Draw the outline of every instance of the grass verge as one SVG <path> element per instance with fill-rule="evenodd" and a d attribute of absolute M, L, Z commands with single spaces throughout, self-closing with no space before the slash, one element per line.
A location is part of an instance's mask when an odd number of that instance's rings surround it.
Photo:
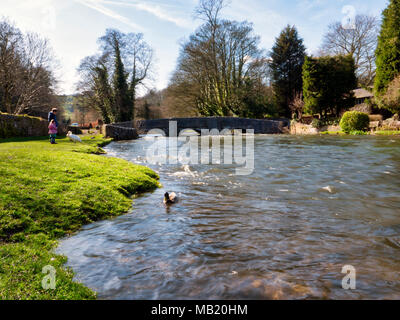
<path fill-rule="evenodd" d="M 65 139 L 57 140 L 58 145 L 51 145 L 47 138 L 4 139 L 0 141 L 0 299 L 71 299 L 76 300 L 96 298 L 96 294 L 81 284 L 73 282 L 73 271 L 64 267 L 66 258 L 53 253 L 58 238 L 71 234 L 86 224 L 126 213 L 132 205 L 132 196 L 155 189 L 159 186 L 158 175 L 148 168 L 132 164 L 124 160 L 97 156 L 105 152 L 100 148 L 111 141 L 99 137 L 83 137 L 83 144 L 75 144 Z M 45 276 L 42 272 L 44 266 L 52 266 L 56 271 L 56 290 L 43 290 L 42 281 Z"/>
<path fill-rule="evenodd" d="M 400 130 L 388 130 L 384 131 L 377 131 L 373 134 L 378 135 L 400 135 Z"/>
<path fill-rule="evenodd" d="M 340 131 L 324 131 L 319 133 L 322 135 L 347 135 L 344 132 Z"/>

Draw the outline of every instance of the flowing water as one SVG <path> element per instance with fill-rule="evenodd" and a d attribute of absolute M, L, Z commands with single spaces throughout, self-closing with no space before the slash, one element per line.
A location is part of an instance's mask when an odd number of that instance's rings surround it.
<path fill-rule="evenodd" d="M 77 234 L 61 242 L 58 252 L 69 256 L 68 264 L 76 273 L 76 279 L 97 291 L 100 299 L 400 299 L 400 139 L 396 137 L 313 137 L 287 136 L 257 136 L 255 140 L 255 171 L 250 176 L 237 176 L 232 165 L 199 165 L 187 166 L 177 165 L 149 166 L 159 172 L 163 188 L 137 198 L 131 212 L 124 216 L 86 226 Z M 126 159 L 134 163 L 143 164 L 149 141 L 142 139 L 137 141 L 113 143 L 107 147 L 108 155 Z M 356 270 L 356 290 L 343 290 L 342 285 L 342 267 L 351 264 Z M 162 202 L 165 191 L 174 191 L 180 196 L 180 202 L 166 209 Z"/>

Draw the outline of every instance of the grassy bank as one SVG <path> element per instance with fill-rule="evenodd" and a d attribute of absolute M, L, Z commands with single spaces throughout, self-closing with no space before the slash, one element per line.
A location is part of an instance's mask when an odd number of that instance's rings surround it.
<path fill-rule="evenodd" d="M 154 189 L 159 186 L 157 174 L 145 167 L 135 165 L 120 159 L 96 156 L 104 151 L 100 147 L 110 142 L 98 137 L 86 137 L 83 144 L 75 144 L 65 139 L 58 140 L 58 145 L 51 145 L 46 138 L 40 139 L 14 139 L 0 140 L 0 299 L 95 299 L 95 293 L 82 285 L 72 281 L 73 272 L 63 267 L 66 259 L 53 253 L 52 249 L 57 245 L 57 239 L 77 231 L 81 226 L 98 220 L 105 219 L 126 213 L 132 205 L 131 196 Z M 46 290 L 42 289 L 42 268 L 48 264 L 56 269 L 56 290 Z"/>
<path fill-rule="evenodd" d="M 380 130 L 382 131 L 377 131 L 376 130 L 375 135 L 381 135 L 385 136 L 394 135 L 400 135 L 400 130 L 385 130 L 387 131 Z"/>

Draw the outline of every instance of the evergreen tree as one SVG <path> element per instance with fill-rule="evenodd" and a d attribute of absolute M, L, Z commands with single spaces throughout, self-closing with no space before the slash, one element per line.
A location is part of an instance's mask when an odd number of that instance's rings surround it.
<path fill-rule="evenodd" d="M 390 0 L 390 4 L 383 12 L 383 20 L 380 35 L 378 38 L 378 46 L 376 52 L 376 63 L 377 69 L 375 81 L 375 91 L 378 97 L 383 95 L 386 91 L 389 84 L 400 72 L 400 0 Z"/>
<path fill-rule="evenodd" d="M 286 117 L 291 117 L 290 103 L 295 99 L 296 95 L 302 91 L 302 67 L 304 63 L 305 55 L 305 47 L 302 40 L 299 36 L 296 28 L 288 25 L 281 33 L 272 49 L 271 56 L 272 60 L 270 64 L 271 69 L 273 86 L 275 95 L 275 102 L 277 106 L 279 114 Z"/>
<path fill-rule="evenodd" d="M 339 116 L 340 112 L 353 104 L 353 99 L 352 90 L 357 87 L 356 69 L 354 59 L 351 55 L 342 56 L 329 56 L 318 58 L 306 58 L 303 68 L 303 91 L 305 106 L 305 112 L 313 114 L 318 114 L 326 118 L 329 114 Z"/>
<path fill-rule="evenodd" d="M 323 87 L 321 85 L 322 83 L 320 78 L 323 73 L 322 66 L 318 63 L 318 59 L 310 57 L 306 57 L 303 67 L 303 95 L 305 104 L 304 107 L 304 111 L 309 114 L 322 114 L 323 111 L 321 103 L 321 99 L 324 95 Z"/>
<path fill-rule="evenodd" d="M 127 81 L 127 77 L 121 55 L 120 46 L 119 42 L 115 34 L 113 39 L 114 55 L 114 66 L 115 68 L 113 82 L 114 92 L 114 96 L 116 108 L 120 110 L 120 117 L 119 121 L 123 122 L 133 120 L 133 104 L 130 99 Z"/>

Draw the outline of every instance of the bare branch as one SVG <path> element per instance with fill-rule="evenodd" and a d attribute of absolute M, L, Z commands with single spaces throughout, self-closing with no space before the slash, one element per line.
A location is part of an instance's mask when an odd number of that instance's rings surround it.
<path fill-rule="evenodd" d="M 365 15 L 357 15 L 356 17 L 354 29 L 344 29 L 341 23 L 337 22 L 329 25 L 328 30 L 324 37 L 324 41 L 321 50 L 322 54 L 329 55 L 350 54 L 354 57 L 356 65 L 358 77 L 360 84 L 368 86 L 372 84 L 375 76 L 375 72 L 374 55 L 376 48 L 379 29 L 379 22 L 377 17 Z"/>

